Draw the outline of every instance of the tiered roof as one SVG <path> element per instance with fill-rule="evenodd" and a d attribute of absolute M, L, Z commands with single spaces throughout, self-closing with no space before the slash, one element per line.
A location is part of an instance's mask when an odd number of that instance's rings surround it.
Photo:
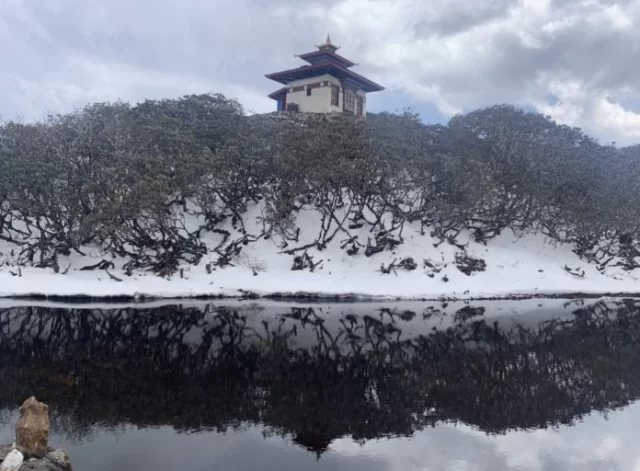
<path fill-rule="evenodd" d="M 296 80 L 315 77 L 320 75 L 329 74 L 343 80 L 348 81 L 361 88 L 366 92 L 372 92 L 384 90 L 384 87 L 348 69 L 357 64 L 335 53 L 340 47 L 331 42 L 330 36 L 327 36 L 326 42 L 316 46 L 318 50 L 297 56 L 309 63 L 301 67 L 265 75 L 266 77 L 284 85 Z M 284 88 L 268 96 L 275 98 L 287 90 Z"/>

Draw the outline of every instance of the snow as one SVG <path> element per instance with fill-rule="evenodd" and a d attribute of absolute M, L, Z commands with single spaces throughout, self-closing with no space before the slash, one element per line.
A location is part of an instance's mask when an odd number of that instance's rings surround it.
<path fill-rule="evenodd" d="M 21 266 L 20 271 L 9 259 L 0 269 L 0 297 L 82 297 L 100 298 L 119 297 L 144 298 L 239 297 L 249 292 L 259 296 L 274 295 L 312 295 L 317 297 L 389 300 L 396 299 L 467 299 L 564 295 L 595 295 L 640 293 L 637 272 L 626 272 L 620 268 L 610 267 L 603 273 L 573 253 L 571 246 L 550 244 L 541 234 L 528 234 L 521 237 L 506 233 L 484 245 L 469 239 L 469 235 L 462 234 L 457 241 L 466 245 L 466 254 L 486 261 L 486 270 L 467 276 L 455 266 L 455 255 L 463 250 L 446 242 L 434 248 L 435 240 L 428 235 L 420 235 L 418 226 L 406 225 L 402 233 L 405 242 L 395 249 L 366 257 L 362 251 L 351 257 L 340 246 L 344 237 L 339 234 L 322 252 L 314 248 L 307 251 L 316 261 L 323 260 L 322 265 L 312 273 L 307 270 L 291 271 L 293 256 L 282 252 L 275 238 L 259 240 L 246 246 L 232 267 L 218 268 L 209 274 L 205 268 L 206 264 L 217 259 L 217 254 L 210 252 L 198 265 L 183 265 L 183 278 L 177 273 L 170 278 L 163 278 L 148 272 L 138 272 L 129 277 L 120 269 L 125 259 L 115 260 L 117 267 L 109 272 L 123 281 L 116 281 L 103 271 L 79 271 L 81 267 L 94 264 L 107 257 L 96 249 L 87 248 L 86 256 L 75 254 L 59 259 L 61 270 L 70 267 L 66 274 L 54 274 L 52 270 Z M 299 246 L 312 241 L 318 233 L 319 219 L 315 211 L 302 211 L 295 224 L 302 228 Z M 380 265 L 411 256 L 419 266 L 414 272 L 398 269 L 397 273 L 383 274 L 379 272 Z M 253 208 L 245 223 L 250 233 L 259 224 L 260 208 Z M 219 234 L 204 233 L 202 240 L 210 247 L 214 247 L 220 240 Z M 366 227 L 355 231 L 363 243 L 372 235 Z M 442 271 L 434 273 L 422 264 L 426 258 Z M 567 272 L 565 266 L 575 270 L 584 270 L 584 276 L 579 278 Z M 0 253 L 8 254 L 12 248 L 5 241 L 0 246 Z"/>
<path fill-rule="evenodd" d="M 24 459 L 23 455 L 19 450 L 13 449 L 6 457 L 0 466 L 0 471 L 17 471 L 21 468 Z"/>

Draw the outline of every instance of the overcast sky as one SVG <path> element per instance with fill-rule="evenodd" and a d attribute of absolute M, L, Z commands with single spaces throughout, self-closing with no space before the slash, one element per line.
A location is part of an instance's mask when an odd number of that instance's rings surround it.
<path fill-rule="evenodd" d="M 355 70 L 386 86 L 388 90 L 369 96 L 370 111 L 401 109 L 410 106 L 420 112 L 426 122 L 445 122 L 454 114 L 497 103 L 508 103 L 543 112 L 564 123 L 581 127 L 600 139 L 625 144 L 640 142 L 640 0 L 137 0 L 0 0 L 0 114 L 5 118 L 37 119 L 45 111 L 69 111 L 88 102 L 120 99 L 133 102 L 148 98 L 175 97 L 190 93 L 220 92 L 238 99 L 251 112 L 273 111 L 276 104 L 265 96 L 279 87 L 263 75 L 303 64 L 293 55 L 311 51 L 330 32 L 342 55 L 360 64 Z"/>

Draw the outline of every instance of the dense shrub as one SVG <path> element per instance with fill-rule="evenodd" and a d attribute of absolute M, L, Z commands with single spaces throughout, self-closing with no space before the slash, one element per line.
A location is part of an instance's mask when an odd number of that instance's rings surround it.
<path fill-rule="evenodd" d="M 461 231 L 470 231 L 474 240 L 483 243 L 507 230 L 543 233 L 555 241 L 572 243 L 580 256 L 600 264 L 617 263 L 629 270 L 638 267 L 640 159 L 638 146 L 621 149 L 599 143 L 576 128 L 558 125 L 547 117 L 508 106 L 497 106 L 454 117 L 447 126 L 423 124 L 413 112 L 370 114 L 366 120 L 348 116 L 283 113 L 247 116 L 239 104 L 220 95 L 201 95 L 172 100 L 149 101 L 133 106 L 121 103 L 99 103 L 70 114 L 49 116 L 41 122 L 25 124 L 6 122 L 0 128 L 0 240 L 12 242 L 18 263 L 58 269 L 58 257 L 94 247 L 112 258 L 123 257 L 125 270 L 148 269 L 161 274 L 175 273 L 181 263 L 198 263 L 205 254 L 217 254 L 216 266 L 230 265 L 246 245 L 261 238 L 277 238 L 283 251 L 302 258 L 311 247 L 321 250 L 337 238 L 348 255 L 367 256 L 401 245 L 405 224 L 414 223 L 440 241 L 458 244 Z M 300 243 L 296 217 L 303 209 L 317 210 L 319 230 L 314 241 Z M 261 224 L 247 229 L 246 211 L 257 204 L 261 209 Z M 213 246 L 202 241 L 205 230 L 219 236 Z M 371 236 L 361 241 L 354 232 L 366 226 Z M 228 221 L 238 234 L 221 228 Z"/>

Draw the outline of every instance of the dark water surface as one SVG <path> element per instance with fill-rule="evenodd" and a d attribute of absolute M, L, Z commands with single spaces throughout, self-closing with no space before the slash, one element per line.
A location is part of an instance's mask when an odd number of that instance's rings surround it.
<path fill-rule="evenodd" d="M 283 303 L 253 304 L 234 302 L 127 307 L 101 306 L 88 307 L 0 306 L 0 442 L 11 442 L 16 407 L 31 394 L 50 405 L 52 445 L 69 450 L 75 471 L 96 470 L 366 470 L 640 470 L 640 335 L 640 302 L 631 300 L 585 301 L 538 300 L 513 302 L 296 305 Z"/>

